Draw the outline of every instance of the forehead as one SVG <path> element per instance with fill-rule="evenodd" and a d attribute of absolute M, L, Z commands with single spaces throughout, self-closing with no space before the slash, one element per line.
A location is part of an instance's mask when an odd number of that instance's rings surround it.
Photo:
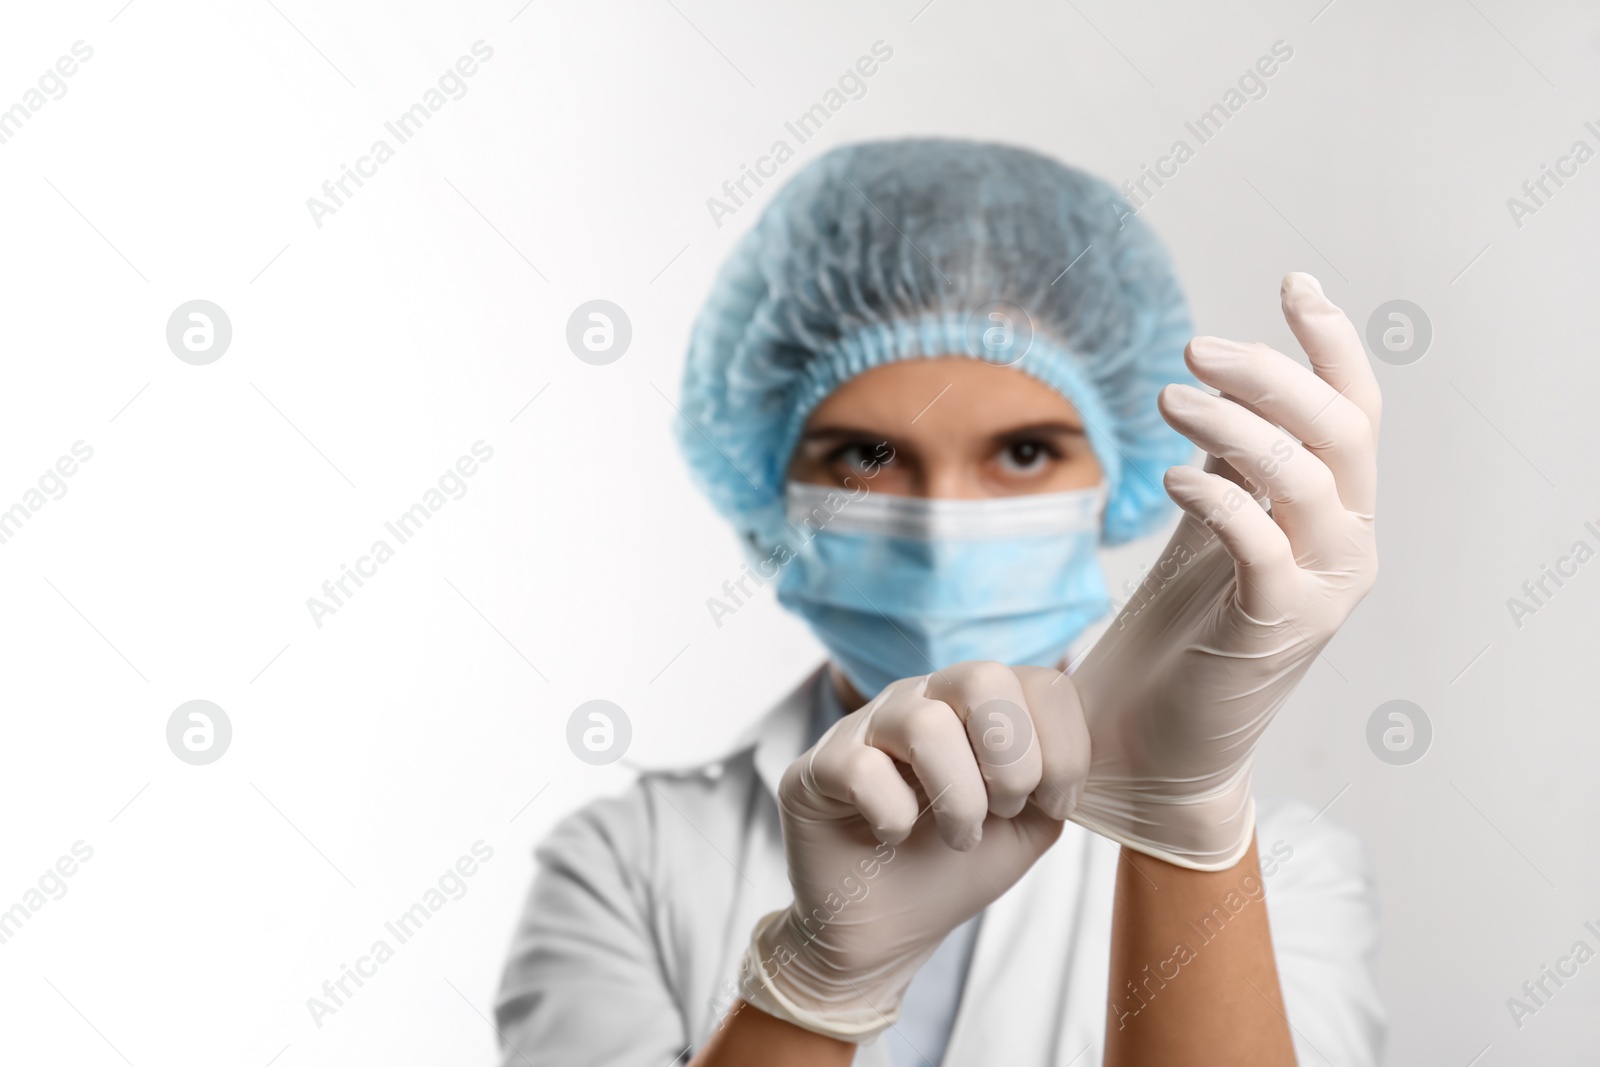
<path fill-rule="evenodd" d="M 874 368 L 844 383 L 813 410 L 806 429 L 835 426 L 881 432 L 886 436 L 990 433 L 1003 432 L 1011 427 L 1046 422 L 1081 423 L 1071 403 L 1054 389 L 1014 367 L 996 366 L 968 356 L 903 360 Z"/>

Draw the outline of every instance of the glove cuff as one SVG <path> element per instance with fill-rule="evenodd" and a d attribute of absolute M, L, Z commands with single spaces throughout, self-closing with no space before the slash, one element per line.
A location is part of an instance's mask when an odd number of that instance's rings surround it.
<path fill-rule="evenodd" d="M 757 923 L 740 966 L 739 991 L 744 1000 L 761 1011 L 807 1030 L 847 1042 L 868 1043 L 897 1022 L 900 1009 L 899 997 L 890 1005 L 875 1005 L 862 990 L 853 989 L 845 998 L 828 998 L 817 991 L 817 984 L 807 972 L 806 938 L 800 936 L 791 920 L 791 908 L 766 914 Z"/>
<path fill-rule="evenodd" d="M 1205 799 L 1156 802 L 1148 798 L 1118 798 L 1097 794 L 1092 785 L 1067 819 L 1137 852 L 1183 868 L 1206 872 L 1226 871 L 1237 865 L 1247 852 L 1254 837 L 1256 808 L 1247 767 L 1226 792 Z"/>

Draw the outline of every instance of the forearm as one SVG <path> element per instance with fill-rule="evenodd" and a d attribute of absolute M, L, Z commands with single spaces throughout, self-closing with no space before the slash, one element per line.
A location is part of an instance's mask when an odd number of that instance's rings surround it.
<path fill-rule="evenodd" d="M 1119 865 L 1114 905 L 1105 1065 L 1115 1067 L 1159 1063 L 1172 1066 L 1226 1063 L 1240 1067 L 1279 1067 L 1296 1063 L 1281 996 L 1256 849 L 1254 840 L 1240 863 L 1225 871 L 1203 872 L 1178 867 L 1123 848 Z"/>
<path fill-rule="evenodd" d="M 768 1067 L 848 1067 L 854 1056 L 856 1045 L 812 1032 L 767 1014 L 739 999 L 735 1002 L 706 1045 L 688 1067 L 745 1067 L 758 1062 Z"/>

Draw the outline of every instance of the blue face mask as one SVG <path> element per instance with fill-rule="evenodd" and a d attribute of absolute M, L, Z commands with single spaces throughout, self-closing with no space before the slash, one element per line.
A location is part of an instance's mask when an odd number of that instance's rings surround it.
<path fill-rule="evenodd" d="M 894 680 L 931 673 L 965 660 L 992 660 L 1014 665 L 1058 666 L 1071 642 L 1108 610 L 1109 597 L 1097 556 L 1104 489 L 977 500 L 925 499 L 793 483 L 788 486 L 788 514 L 793 540 L 777 586 L 779 602 L 806 620 L 856 689 L 869 699 Z"/>

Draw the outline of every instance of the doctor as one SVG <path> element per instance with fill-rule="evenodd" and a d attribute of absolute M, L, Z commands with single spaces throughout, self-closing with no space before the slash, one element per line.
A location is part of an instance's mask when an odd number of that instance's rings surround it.
<path fill-rule="evenodd" d="M 697 477 L 745 540 L 753 576 L 810 623 L 831 658 L 726 757 L 686 774 L 647 774 L 628 795 L 594 804 L 561 823 L 537 851 L 541 867 L 511 949 L 497 1010 L 505 1064 L 1044 1065 L 1378 1063 L 1384 1024 L 1375 988 L 1376 902 L 1357 841 L 1303 806 L 1255 800 L 1249 776 L 1255 745 L 1293 688 L 1372 583 L 1378 391 L 1355 328 L 1306 274 L 1284 279 L 1282 310 L 1312 369 L 1262 346 L 1195 337 L 1168 256 L 1105 184 L 1026 150 L 946 140 L 848 145 L 813 162 L 780 191 L 722 271 L 690 343 L 679 435 Z M 1169 497 L 1183 512 L 1177 531 L 1113 621 L 1095 550 L 1159 526 Z M 1207 454 L 1205 468 L 1182 466 L 1193 442 Z"/>

